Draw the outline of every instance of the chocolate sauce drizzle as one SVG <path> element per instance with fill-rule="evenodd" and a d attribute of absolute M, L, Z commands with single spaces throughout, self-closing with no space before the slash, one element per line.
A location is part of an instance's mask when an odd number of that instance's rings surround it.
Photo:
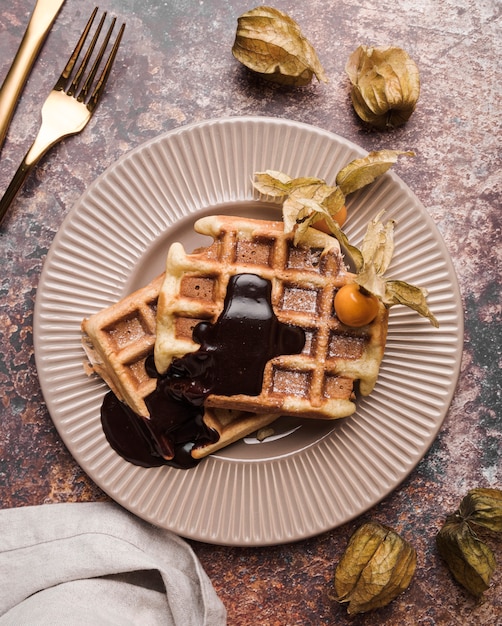
<path fill-rule="evenodd" d="M 196 351 L 174 360 L 165 374 L 159 375 L 155 369 L 152 355 L 147 360 L 148 375 L 158 378 L 157 387 L 145 400 L 151 418 L 139 417 L 110 392 L 105 396 L 101 413 L 103 428 L 110 445 L 129 462 L 145 467 L 154 467 L 166 464 L 185 469 L 195 466 L 199 462 L 190 455 L 194 447 L 218 441 L 219 433 L 207 427 L 203 420 L 205 400 L 209 394 L 229 396 L 239 394 L 257 396 L 261 392 L 264 370 L 267 361 L 282 354 L 299 354 L 305 345 L 305 333 L 301 328 L 282 323 L 277 319 L 271 304 L 271 282 L 253 274 L 238 274 L 230 278 L 222 313 L 215 324 L 201 322 L 194 329 L 193 338 L 201 347 Z"/>

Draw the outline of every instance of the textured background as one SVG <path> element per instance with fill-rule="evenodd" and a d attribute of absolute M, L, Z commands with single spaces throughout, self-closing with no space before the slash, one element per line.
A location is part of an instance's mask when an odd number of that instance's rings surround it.
<path fill-rule="evenodd" d="M 117 158 L 150 137 L 191 122 L 232 115 L 268 115 L 310 123 L 343 136 L 369 150 L 387 148 L 416 150 L 416 159 L 400 162 L 396 170 L 433 216 L 451 254 L 461 287 L 465 316 L 465 342 L 461 374 L 453 402 L 438 438 L 414 471 L 389 497 L 355 521 L 315 538 L 274 548 L 239 549 L 191 543 L 228 610 L 229 624 L 370 624 L 485 625 L 502 624 L 502 564 L 483 603 L 476 603 L 451 578 L 436 553 L 434 538 L 446 514 L 455 510 L 466 491 L 475 486 L 501 487 L 501 247 L 501 115 L 502 79 L 499 61 L 502 5 L 496 0 L 389 0 L 373 1 L 279 0 L 272 5 L 291 14 L 314 45 L 331 82 L 293 90 L 269 85 L 250 75 L 230 54 L 238 16 L 256 5 L 227 0 L 110 0 L 100 6 L 127 22 L 126 35 L 103 102 L 83 133 L 55 147 L 26 183 L 1 228 L 0 325 L 0 500 L 3 507 L 70 501 L 106 500 L 105 496 L 73 460 L 60 439 L 45 408 L 34 363 L 32 336 L 33 307 L 43 261 L 63 218 L 86 187 Z M 345 610 L 330 599 L 333 570 L 353 530 L 370 517 L 395 528 L 414 543 L 418 553 L 417 573 L 408 591 L 379 613 L 348 620 Z M 406 126 L 391 132 L 366 131 L 353 114 L 344 67 L 349 54 L 360 44 L 403 46 L 419 65 L 422 87 L 418 108 Z M 21 98 L 1 155 L 0 193 L 4 190 L 38 129 L 40 108 L 95 3 L 88 0 L 66 0 Z M 5 77 L 33 8 L 33 0 L 11 0 L 0 14 L 0 81 Z M 502 563 L 502 540 L 493 536 L 489 540 Z"/>

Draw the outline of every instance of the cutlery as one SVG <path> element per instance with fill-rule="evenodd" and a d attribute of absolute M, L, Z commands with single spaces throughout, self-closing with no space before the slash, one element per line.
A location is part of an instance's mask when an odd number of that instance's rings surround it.
<path fill-rule="evenodd" d="M 65 0 L 37 0 L 36 4 L 22 40 L 11 67 L 0 89 L 0 152 L 4 142 L 17 102 L 38 54 L 55 19 Z"/>
<path fill-rule="evenodd" d="M 114 17 L 88 73 L 84 81 L 84 74 L 91 59 L 107 14 L 104 13 L 78 68 L 72 76 L 74 67 L 86 40 L 97 12 L 99 8 L 95 8 L 66 66 L 42 107 L 42 124 L 34 142 L 18 168 L 0 203 L 0 224 L 11 203 L 29 174 L 44 154 L 59 141 L 66 137 L 81 132 L 91 118 L 102 95 L 116 55 L 125 27 L 123 23 L 120 29 L 99 77 L 95 80 L 100 64 L 103 59 L 116 21 Z"/>

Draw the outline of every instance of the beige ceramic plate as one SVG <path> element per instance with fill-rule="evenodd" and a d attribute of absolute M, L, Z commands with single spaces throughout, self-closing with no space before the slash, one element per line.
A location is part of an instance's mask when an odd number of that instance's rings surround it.
<path fill-rule="evenodd" d="M 377 386 L 370 397 L 360 401 L 355 416 L 327 424 L 282 419 L 275 438 L 260 444 L 246 439 L 203 461 L 197 468 L 183 471 L 167 467 L 148 469 L 133 466 L 115 454 L 106 441 L 100 422 L 100 406 L 106 386 L 84 374 L 79 327 L 82 318 L 116 301 L 161 271 L 169 243 L 179 239 L 189 248 L 201 243 L 192 233 L 193 220 L 207 213 L 238 213 L 259 217 L 280 217 L 279 208 L 258 198 L 251 186 L 253 172 L 266 169 L 282 170 L 290 174 L 319 176 L 333 182 L 340 167 L 366 152 L 335 134 L 291 121 L 253 117 L 225 119 L 183 127 L 147 142 L 121 159 L 94 182 L 67 216 L 52 245 L 39 283 L 34 322 L 36 360 L 45 400 L 57 429 L 76 460 L 95 482 L 117 502 L 144 519 L 192 539 L 220 544 L 259 546 L 289 542 L 321 533 L 358 516 L 392 491 L 419 462 L 435 438 L 448 409 L 459 373 L 463 330 L 461 301 L 451 261 L 436 227 L 419 201 L 397 176 L 389 173 L 351 200 L 346 230 L 353 242 L 359 243 L 369 218 L 384 208 L 388 218 L 397 219 L 395 258 L 388 274 L 428 288 L 429 302 L 440 323 L 439 331 L 407 308 L 395 306 L 391 311 L 387 346 Z"/>

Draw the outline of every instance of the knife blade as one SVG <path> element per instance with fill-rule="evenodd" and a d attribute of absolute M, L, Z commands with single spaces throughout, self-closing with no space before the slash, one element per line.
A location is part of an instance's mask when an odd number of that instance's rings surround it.
<path fill-rule="evenodd" d="M 0 89 L 0 152 L 1 150 L 20 95 L 33 66 L 35 60 L 65 0 L 37 0 L 36 4 L 13 62 Z"/>

